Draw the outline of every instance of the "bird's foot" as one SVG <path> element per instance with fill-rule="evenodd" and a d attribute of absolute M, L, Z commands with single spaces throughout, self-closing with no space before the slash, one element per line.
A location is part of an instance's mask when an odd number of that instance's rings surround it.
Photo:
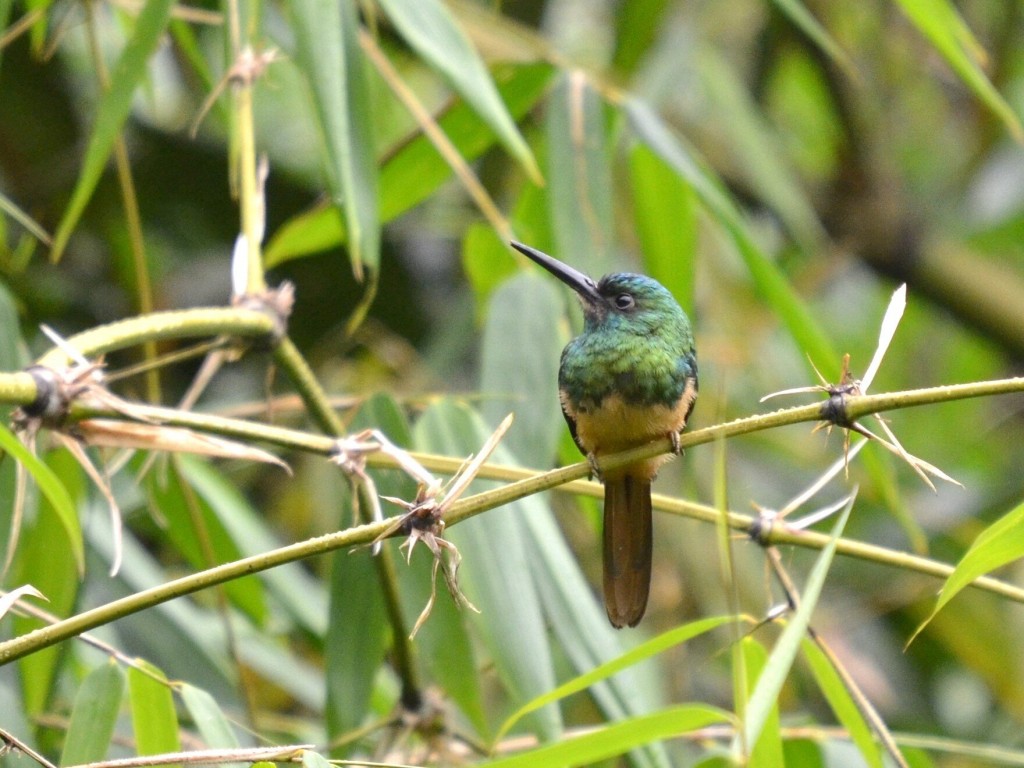
<path fill-rule="evenodd" d="M 596 479 L 603 482 L 603 478 L 601 470 L 598 464 L 597 457 L 593 452 L 587 454 L 587 461 L 590 468 L 590 479 Z"/>
<path fill-rule="evenodd" d="M 671 442 L 671 450 L 674 455 L 681 455 L 683 451 L 680 442 L 680 433 L 675 431 L 668 432 L 668 437 Z"/>

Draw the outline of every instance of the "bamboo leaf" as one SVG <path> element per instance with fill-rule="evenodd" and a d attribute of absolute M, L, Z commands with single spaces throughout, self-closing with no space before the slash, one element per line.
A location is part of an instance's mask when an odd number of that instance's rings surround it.
<path fill-rule="evenodd" d="M 955 7 L 949 0 L 897 0 L 906 15 L 922 35 L 931 42 L 964 83 L 1003 123 L 1017 141 L 1024 141 L 1024 129 L 1017 114 L 996 89 L 985 73 L 982 67 L 985 57 L 984 51 Z"/>
<path fill-rule="evenodd" d="M 234 748 L 239 746 L 239 742 L 229 721 L 214 698 L 206 691 L 186 683 L 180 686 L 179 694 L 192 720 L 207 746 L 211 748 Z"/>
<path fill-rule="evenodd" d="M 611 157 L 605 130 L 605 108 L 602 99 L 581 72 L 566 72 L 560 76 L 549 99 L 546 126 L 548 146 L 548 197 L 557 257 L 596 278 L 613 270 L 616 263 L 614 248 Z"/>
<path fill-rule="evenodd" d="M 667 631 L 630 649 L 611 661 L 604 663 L 525 704 L 508 717 L 499 730 L 498 738 L 504 735 L 524 716 L 530 712 L 584 690 L 599 682 L 610 678 L 646 659 L 650 658 L 724 625 L 736 621 L 736 616 L 717 616 L 694 621 Z"/>
<path fill-rule="evenodd" d="M 142 756 L 181 751 L 181 746 L 178 731 L 178 721 L 171 689 L 162 671 L 145 661 L 136 660 L 137 667 L 128 668 L 128 688 L 133 730 L 136 744 L 136 754 Z"/>
<path fill-rule="evenodd" d="M 21 442 L 7 427 L 0 423 L 0 448 L 6 451 L 28 471 L 49 503 L 53 511 L 59 519 L 66 535 L 79 573 L 84 572 L 84 546 L 81 528 L 74 502 L 60 479 L 54 471 L 25 447 Z"/>
<path fill-rule="evenodd" d="M 556 743 L 513 756 L 480 764 L 487 768 L 553 768 L 584 765 L 621 755 L 639 746 L 663 739 L 674 738 L 713 724 L 731 722 L 729 713 L 707 705 L 690 704 L 672 707 L 650 714 L 635 717 L 592 730 L 579 737 L 564 739 Z"/>
<path fill-rule="evenodd" d="M 492 296 L 483 335 L 481 392 L 485 395 L 482 411 L 489 424 L 497 425 L 510 410 L 516 414 L 515 423 L 503 443 L 521 462 L 536 457 L 547 464 L 555 455 L 558 440 L 563 428 L 557 390 L 558 361 L 561 349 L 567 339 L 559 321 L 564 317 L 564 306 L 554 282 L 532 272 L 517 275 L 500 286 Z"/>
<path fill-rule="evenodd" d="M 444 4 L 436 0 L 378 0 L 380 4 L 405 41 L 427 62 L 442 73 L 452 85 L 492 129 L 506 148 L 519 162 L 536 183 L 541 183 L 541 176 L 533 155 L 518 129 L 483 62 Z"/>
<path fill-rule="evenodd" d="M 646 145 L 638 143 L 632 147 L 629 155 L 634 207 L 633 216 L 647 272 L 670 290 L 686 311 L 693 313 L 698 227 L 696 198 L 692 190 L 669 165 Z"/>
<path fill-rule="evenodd" d="M 822 551 L 812 569 L 801 597 L 799 609 L 792 615 L 772 651 L 749 700 L 743 729 L 746 745 L 756 744 L 763 729 L 768 721 L 808 626 L 810 618 L 821 592 L 833 558 L 838 540 L 848 519 L 853 503 L 852 498 L 834 525 L 829 543 Z"/>
<path fill-rule="evenodd" d="M 550 509 L 535 495 L 519 501 L 535 566 L 532 573 L 553 633 L 575 671 L 581 676 L 608 669 L 608 665 L 623 659 L 625 638 L 610 626 L 602 606 L 592 597 L 593 592 Z M 662 683 L 652 665 L 641 664 L 642 659 L 630 658 L 626 666 L 601 680 L 583 683 L 608 722 L 655 711 L 665 703 Z M 630 759 L 637 768 L 648 766 L 671 766 L 672 762 L 662 744 L 651 744 L 631 752 Z M 511 717 L 501 728 L 508 729 L 515 724 Z M 526 706 L 541 706 L 540 697 Z M 503 461 L 500 445 L 496 458 Z M 517 721 L 521 712 L 513 716 Z"/>
<path fill-rule="evenodd" d="M 381 222 L 387 223 L 426 199 L 451 176 L 451 169 L 426 137 L 421 135 L 400 148 L 381 170 L 379 182 Z M 265 251 L 266 266 L 274 266 L 288 260 L 334 247 L 347 241 L 347 230 L 343 218 L 334 206 L 320 205 L 297 215 L 280 227 L 271 239 Z M 501 68 L 496 74 L 501 96 L 514 116 L 519 117 L 537 102 L 551 77 L 552 68 L 545 64 Z M 466 160 L 474 160 L 495 143 L 494 133 L 461 101 L 445 113 L 438 122 L 441 128 Z"/>
<path fill-rule="evenodd" d="M 805 638 L 802 644 L 802 649 L 819 689 L 825 697 L 839 722 L 847 731 L 850 738 L 860 751 L 869 768 L 882 768 L 883 763 L 880 749 L 874 738 L 870 727 L 863 717 L 855 702 L 827 657 L 812 640 Z"/>
<path fill-rule="evenodd" d="M 71 198 L 55 233 L 51 257 L 54 262 L 59 260 L 73 231 L 86 207 L 101 177 L 111 152 L 131 109 L 133 93 L 146 74 L 148 61 L 154 52 L 169 22 L 174 0 L 151 0 L 145 4 L 137 17 L 132 34 L 120 55 L 111 73 L 109 89 L 101 95 L 80 174 Z"/>
<path fill-rule="evenodd" d="M 778 701 L 773 701 L 770 707 L 759 737 L 754 745 L 748 742 L 747 747 L 751 750 L 748 764 L 762 768 L 784 768 L 785 764 L 782 747 Z M 753 638 L 745 637 L 739 643 L 740 651 L 743 655 L 743 668 L 746 678 L 735 682 L 745 686 L 744 699 L 748 695 L 765 669 L 768 655 L 763 645 Z"/>
<path fill-rule="evenodd" d="M 850 57 L 808 9 L 801 0 L 772 0 L 776 5 L 815 45 L 845 70 L 848 75 L 855 75 L 857 69 Z"/>
<path fill-rule="evenodd" d="M 627 116 L 639 139 L 668 164 L 696 193 L 702 203 L 727 232 L 746 265 L 752 279 L 761 294 L 786 325 L 793 339 L 827 377 L 838 381 L 839 357 L 821 326 L 789 283 L 777 265 L 764 254 L 750 235 L 740 212 L 715 179 L 695 161 L 683 144 L 648 106 L 638 100 L 628 100 L 625 105 Z"/>
<path fill-rule="evenodd" d="M 1002 566 L 1024 557 L 1024 502 L 985 529 L 973 542 L 943 586 L 935 606 L 930 614 L 915 631 L 908 642 L 912 642 L 917 636 L 950 600 L 977 578 Z"/>
<path fill-rule="evenodd" d="M 380 219 L 378 207 L 378 178 L 371 125 L 372 113 L 363 61 L 358 42 L 358 17 L 354 0 L 297 0 L 292 6 L 297 42 L 299 63 L 310 83 L 316 113 L 325 144 L 327 184 L 335 206 L 343 211 L 348 236 L 348 247 L 354 273 L 361 280 L 364 265 L 376 270 L 380 256 Z"/>
<path fill-rule="evenodd" d="M 450 537 L 463 556 L 460 573 L 466 593 L 482 613 L 470 615 L 480 630 L 490 654 L 513 701 L 519 703 L 535 698 L 555 686 L 553 664 L 546 627 L 535 585 L 528 577 L 530 565 L 526 541 L 520 520 L 522 514 L 515 503 L 473 519 L 451 528 Z M 441 400 L 426 410 L 413 428 L 414 445 L 420 449 L 451 456 L 466 456 L 476 453 L 492 433 L 473 411 L 451 400 Z M 557 738 L 561 727 L 558 709 L 549 706 L 535 712 L 530 724 L 546 739 Z M 476 481 L 469 492 L 482 489 L 487 484 Z"/>
<path fill-rule="evenodd" d="M 113 734 L 125 687 L 125 676 L 119 666 L 112 662 L 105 662 L 91 671 L 83 681 L 75 697 L 60 762 L 61 766 L 79 765 L 102 760 L 106 756 Z"/>

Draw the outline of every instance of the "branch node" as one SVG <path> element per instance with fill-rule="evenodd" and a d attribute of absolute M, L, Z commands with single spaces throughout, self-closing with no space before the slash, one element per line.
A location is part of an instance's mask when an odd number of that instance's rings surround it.
<path fill-rule="evenodd" d="M 273 327 L 266 341 L 268 348 L 274 348 L 286 337 L 288 328 L 288 321 L 294 305 L 295 297 L 294 283 L 286 281 L 276 288 L 257 293 L 248 293 L 232 297 L 232 304 L 236 307 L 257 311 L 269 317 L 273 323 Z"/>

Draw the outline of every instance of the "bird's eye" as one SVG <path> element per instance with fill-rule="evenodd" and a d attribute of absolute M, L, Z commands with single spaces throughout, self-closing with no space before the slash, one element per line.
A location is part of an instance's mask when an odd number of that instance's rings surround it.
<path fill-rule="evenodd" d="M 630 293 L 623 293 L 616 296 L 614 300 L 615 306 L 620 310 L 629 310 L 635 307 L 635 299 Z"/>

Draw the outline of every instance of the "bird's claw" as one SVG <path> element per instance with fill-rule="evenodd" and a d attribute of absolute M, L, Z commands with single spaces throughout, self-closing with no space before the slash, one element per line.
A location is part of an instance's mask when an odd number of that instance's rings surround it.
<path fill-rule="evenodd" d="M 680 433 L 673 430 L 667 434 L 671 444 L 671 450 L 674 455 L 681 455 L 683 451 L 681 446 L 680 437 Z"/>
<path fill-rule="evenodd" d="M 591 452 L 587 454 L 587 461 L 590 468 L 590 479 L 596 479 L 600 481 L 603 481 L 602 473 L 595 454 Z"/>

